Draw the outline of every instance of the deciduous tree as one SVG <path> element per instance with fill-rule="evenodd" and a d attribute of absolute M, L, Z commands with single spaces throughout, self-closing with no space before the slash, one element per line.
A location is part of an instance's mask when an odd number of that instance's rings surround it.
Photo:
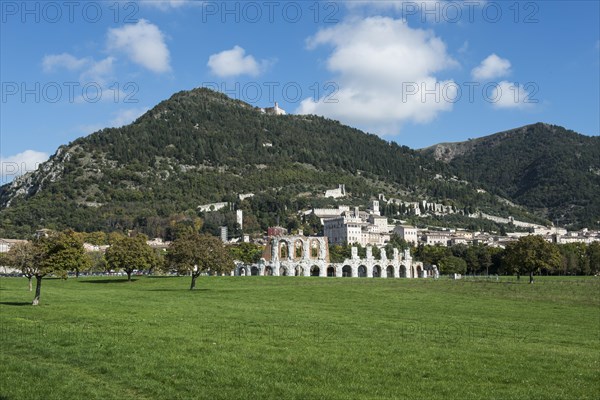
<path fill-rule="evenodd" d="M 556 246 L 546 241 L 541 236 L 530 235 L 522 237 L 516 242 L 510 243 L 506 248 L 505 258 L 506 262 L 513 266 L 520 274 L 529 274 L 530 279 L 529 283 L 534 283 L 534 274 L 543 269 L 551 271 L 560 267 L 562 259 L 559 251 Z"/>
<path fill-rule="evenodd" d="M 67 271 L 78 270 L 89 267 L 89 259 L 86 255 L 80 238 L 71 230 L 59 233 L 52 233 L 47 237 L 41 238 L 34 242 L 34 264 L 33 273 L 36 279 L 36 291 L 32 305 L 38 305 L 40 300 L 42 278 L 49 274 L 54 274 L 66 277 Z"/>
<path fill-rule="evenodd" d="M 600 242 L 594 242 L 588 246 L 587 253 L 587 257 L 589 261 L 590 271 L 591 274 L 596 274 L 600 273 Z"/>
<path fill-rule="evenodd" d="M 246 243 L 244 242 L 239 244 L 228 247 L 229 253 L 234 260 L 242 261 L 247 264 L 257 263 L 260 259 L 263 251 L 263 247 L 252 243 Z"/>
<path fill-rule="evenodd" d="M 229 254 L 219 239 L 210 235 L 201 235 L 194 232 L 179 237 L 171 243 L 167 255 L 167 264 L 181 272 L 191 273 L 192 279 L 190 290 L 195 289 L 196 281 L 197 277 L 202 273 L 217 273 L 229 272 L 234 268 L 234 264 Z"/>
<path fill-rule="evenodd" d="M 125 271 L 128 277 L 128 281 L 131 281 L 131 275 L 134 270 L 139 270 L 150 269 L 156 262 L 156 256 L 153 250 L 147 243 L 147 237 L 144 235 L 137 235 L 133 237 L 113 237 L 111 245 L 106 251 L 105 256 L 108 265 L 110 269 L 121 270 Z"/>
<path fill-rule="evenodd" d="M 17 243 L 11 247 L 6 256 L 6 261 L 8 265 L 21 271 L 24 276 L 28 278 L 29 291 L 32 291 L 32 279 L 35 275 L 36 263 L 39 262 L 39 257 L 36 253 L 38 250 L 32 242 L 20 242 L 22 243 Z"/>
<path fill-rule="evenodd" d="M 446 256 L 439 261 L 440 273 L 445 274 L 451 274 L 455 273 L 460 274 L 465 274 L 467 270 L 467 263 L 464 259 L 454 256 Z"/>

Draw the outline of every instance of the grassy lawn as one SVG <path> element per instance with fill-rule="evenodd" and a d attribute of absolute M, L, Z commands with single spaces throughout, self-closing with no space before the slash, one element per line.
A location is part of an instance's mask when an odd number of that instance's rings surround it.
<path fill-rule="evenodd" d="M 133 283 L 108 278 L 44 279 L 40 307 L 28 306 L 33 297 L 24 278 L 0 278 L 0 399 L 353 399 L 600 399 L 600 278 L 541 278 L 532 286 L 525 279 L 495 282 L 435 280 L 273 277 L 199 277 L 198 291 L 188 291 L 190 278 L 162 277 L 140 277 Z"/>

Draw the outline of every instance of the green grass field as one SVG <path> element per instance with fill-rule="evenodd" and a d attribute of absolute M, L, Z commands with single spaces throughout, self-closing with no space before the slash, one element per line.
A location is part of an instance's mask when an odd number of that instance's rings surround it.
<path fill-rule="evenodd" d="M 103 278 L 43 279 L 41 306 L 30 307 L 32 297 L 25 278 L 0 278 L 1 355 L 0 360 L 0 399 L 409 399 L 600 399 L 600 278 L 541 278 L 532 286 L 525 281 L 477 282 L 437 280 L 271 277 L 207 277 L 198 279 L 199 290 L 189 291 L 190 278 L 164 277 L 140 277 L 134 282 Z"/>

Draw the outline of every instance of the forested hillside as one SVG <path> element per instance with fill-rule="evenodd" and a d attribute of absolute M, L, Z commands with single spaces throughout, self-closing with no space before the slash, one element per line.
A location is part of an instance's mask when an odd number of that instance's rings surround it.
<path fill-rule="evenodd" d="M 362 205 L 379 194 L 411 201 L 423 199 L 451 204 L 458 210 L 479 210 L 503 216 L 512 215 L 520 219 L 542 221 L 518 206 L 511 206 L 494 194 L 477 192 L 478 186 L 486 183 L 482 177 L 491 167 L 482 164 L 474 176 L 467 163 L 495 163 L 492 155 L 470 161 L 457 158 L 448 164 L 422 153 L 321 117 L 296 115 L 277 116 L 264 114 L 261 110 L 206 88 L 178 93 L 157 105 L 129 126 L 102 130 L 63 146 L 36 171 L 0 188 L 0 237 L 24 237 L 41 228 L 63 229 L 68 227 L 81 231 L 120 231 L 136 229 L 152 236 L 161 236 L 177 220 L 197 218 L 197 205 L 226 200 L 234 207 L 246 210 L 245 230 L 257 232 L 275 223 L 295 225 L 299 210 L 336 204 L 335 200 L 323 198 L 323 191 L 344 183 L 350 195 L 343 203 Z M 205 218 L 205 222 L 217 225 L 229 216 Z M 519 198 L 513 190 L 498 192 L 512 199 Z M 255 193 L 255 197 L 241 201 L 238 194 Z M 561 197 L 561 202 L 577 197 L 576 193 Z M 581 148 L 582 159 L 588 160 L 591 155 Z M 534 168 L 528 175 L 534 184 L 536 177 Z M 585 188 L 591 183 L 583 180 L 579 185 Z M 464 179 L 474 179 L 478 184 L 472 185 Z M 510 153 L 513 148 L 501 149 Z"/>
<path fill-rule="evenodd" d="M 538 123 L 532 125 L 465 142 L 441 144 L 423 150 L 424 153 L 447 163 L 451 168 L 452 172 L 488 190 L 514 202 L 525 206 L 563 225 L 598 227 L 600 218 L 600 137 L 585 136 L 558 126 Z"/>

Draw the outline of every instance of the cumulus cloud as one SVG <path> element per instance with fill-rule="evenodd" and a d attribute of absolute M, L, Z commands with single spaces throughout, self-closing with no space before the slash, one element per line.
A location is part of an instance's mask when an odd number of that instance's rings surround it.
<path fill-rule="evenodd" d="M 506 76 L 510 73 L 511 64 L 509 60 L 501 58 L 495 54 L 491 54 L 491 55 L 484 59 L 479 66 L 475 67 L 471 72 L 473 79 L 478 80 L 485 80 L 494 79 Z"/>
<path fill-rule="evenodd" d="M 522 109 L 532 107 L 536 101 L 531 98 L 531 93 L 527 91 L 524 86 L 506 81 L 501 81 L 492 89 L 488 99 L 496 109 Z"/>
<path fill-rule="evenodd" d="M 42 64 L 44 72 L 53 72 L 61 68 L 65 68 L 72 71 L 80 70 L 91 62 L 91 58 L 78 58 L 68 53 L 59 54 L 47 55 L 43 57 Z"/>
<path fill-rule="evenodd" d="M 461 9 L 461 2 L 442 0 L 349 0 L 340 3 L 345 5 L 348 10 L 353 14 L 366 16 L 393 13 L 404 18 L 413 18 L 418 19 L 423 23 L 457 22 L 464 13 L 469 13 L 465 8 Z M 478 2 L 480 7 L 485 0 Z"/>
<path fill-rule="evenodd" d="M 113 74 L 115 58 L 111 56 L 105 58 L 99 61 L 97 61 L 90 57 L 78 58 L 68 53 L 45 55 L 42 60 L 42 67 L 44 72 L 49 73 L 55 72 L 61 69 L 65 69 L 72 72 L 78 72 L 80 81 L 91 81 L 103 83 Z"/>
<path fill-rule="evenodd" d="M 28 172 L 36 170 L 40 164 L 46 161 L 50 157 L 47 153 L 31 150 L 27 150 L 12 156 L 4 157 L 0 156 L 1 174 L 0 181 L 4 183 L 12 181 L 15 178 Z"/>
<path fill-rule="evenodd" d="M 458 65 L 448 54 L 445 44 L 430 31 L 410 28 L 404 20 L 384 17 L 373 17 L 364 19 L 355 19 L 321 30 L 307 41 L 309 49 L 324 45 L 332 46 L 333 50 L 326 61 L 327 68 L 336 75 L 333 79 L 340 89 L 326 98 L 303 100 L 296 112 L 302 114 L 315 114 L 322 115 L 383 134 L 396 134 L 403 123 L 408 121 L 422 123 L 429 122 L 441 112 L 452 109 L 452 102 L 446 100 L 441 91 L 455 82 L 438 80 L 434 74 Z M 426 91 L 438 91 L 438 95 L 427 95 Z"/>
<path fill-rule="evenodd" d="M 351 9 L 368 8 L 384 10 L 387 9 L 393 9 L 399 11 L 411 11 L 427 7 L 431 4 L 440 3 L 446 0 L 353 0 L 344 2 L 347 8 Z"/>
<path fill-rule="evenodd" d="M 184 0 L 141 0 L 140 5 L 152 7 L 158 9 L 162 11 L 167 11 L 171 9 L 176 9 L 184 7 L 184 6 L 199 5 L 203 2 L 200 1 Z"/>
<path fill-rule="evenodd" d="M 243 75 L 257 76 L 265 70 L 269 64 L 267 60 L 263 60 L 259 62 L 251 55 L 246 55 L 246 50 L 236 44 L 232 49 L 223 51 L 210 56 L 207 64 L 213 74 L 222 77 L 233 77 Z"/>
<path fill-rule="evenodd" d="M 163 73 L 171 70 L 170 63 L 170 53 L 165 41 L 164 35 L 157 26 L 141 18 L 136 24 L 129 24 L 119 28 L 111 28 L 108 32 L 108 49 L 111 51 L 119 51 L 123 53 L 132 61 L 156 73 Z"/>

